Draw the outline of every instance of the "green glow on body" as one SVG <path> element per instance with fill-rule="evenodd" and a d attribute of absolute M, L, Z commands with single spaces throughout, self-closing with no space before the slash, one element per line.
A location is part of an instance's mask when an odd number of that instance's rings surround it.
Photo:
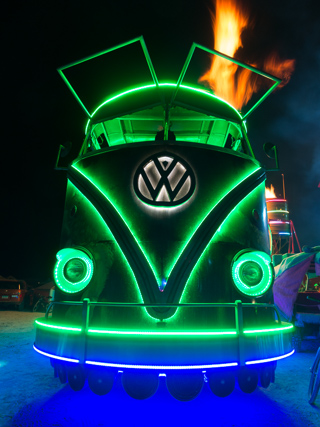
<path fill-rule="evenodd" d="M 35 323 L 40 326 L 42 327 L 54 329 L 64 331 L 77 332 L 81 332 L 82 330 L 81 328 L 68 326 L 55 325 L 42 322 L 43 321 L 35 320 Z"/>
<path fill-rule="evenodd" d="M 120 93 L 108 99 L 102 103 L 95 109 L 91 115 L 91 117 L 88 121 L 85 128 L 85 134 L 87 134 L 88 127 L 92 119 L 97 112 L 105 105 L 118 99 L 134 92 L 146 90 L 151 88 L 155 88 L 158 86 L 155 84 L 146 85 L 139 87 L 133 88 Z M 220 101 L 232 108 L 238 115 L 240 120 L 242 121 L 242 117 L 238 110 L 226 101 L 209 92 L 205 90 L 185 85 L 181 85 L 178 87 L 188 90 L 200 93 L 204 95 Z M 159 86 L 162 87 L 177 87 L 177 83 L 171 83 L 165 82 L 167 83 L 160 83 Z"/>
<path fill-rule="evenodd" d="M 210 336 L 233 335 L 237 335 L 237 331 L 198 331 L 194 332 L 190 331 L 187 332 L 183 331 L 163 331 L 159 332 L 147 331 L 122 331 L 111 330 L 93 329 L 89 329 L 88 333 L 95 334 L 102 334 L 121 335 L 148 336 L 194 336 L 194 337 L 199 336 Z"/>

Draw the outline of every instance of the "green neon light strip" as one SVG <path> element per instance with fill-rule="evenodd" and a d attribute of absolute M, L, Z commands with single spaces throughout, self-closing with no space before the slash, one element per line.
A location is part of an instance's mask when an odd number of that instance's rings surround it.
<path fill-rule="evenodd" d="M 171 268 L 168 275 L 169 278 L 175 266 L 179 260 L 183 255 L 184 251 L 187 247 L 195 234 L 202 224 L 216 207 L 236 188 L 242 184 L 242 183 L 248 179 L 259 170 L 262 168 L 257 168 L 253 171 L 248 175 L 247 175 L 240 181 L 235 185 L 219 200 L 202 220 L 197 226 L 196 230 L 192 234 L 188 240 L 184 247 L 180 253 L 180 255 Z M 192 270 L 190 273 L 189 278 L 201 259 L 204 254 L 206 249 L 212 240 L 215 236 L 221 229 L 224 223 L 231 214 L 243 200 L 249 196 L 256 188 L 255 188 L 238 203 L 229 213 L 224 219 L 202 252 Z M 181 294 L 180 301 L 181 301 L 182 296 Z M 189 279 L 185 282 L 187 283 Z"/>
<path fill-rule="evenodd" d="M 74 165 L 72 165 L 72 168 L 76 170 L 79 173 L 96 188 L 101 195 L 110 203 L 115 210 L 119 216 L 119 217 L 123 219 L 123 223 L 125 224 L 127 229 L 130 233 L 130 234 L 134 239 L 136 243 L 140 249 L 152 272 L 155 280 L 158 285 L 158 283 L 157 278 L 153 267 L 145 252 L 140 245 L 134 234 L 132 232 L 130 228 L 124 220 L 123 217 L 119 211 L 116 207 L 111 201 L 100 189 L 96 184 L 79 169 Z"/>
<path fill-rule="evenodd" d="M 267 213 L 289 213 L 289 211 L 285 210 L 271 210 L 267 211 Z"/>
<path fill-rule="evenodd" d="M 219 336 L 223 335 L 230 336 L 237 336 L 237 330 L 213 331 L 186 332 L 182 331 L 163 331 L 159 332 L 145 331 L 130 331 L 118 330 L 96 329 L 90 329 L 89 327 L 88 332 L 90 334 L 102 334 L 115 335 L 154 336 Z M 256 334 L 258 335 L 268 333 L 275 333 L 279 332 L 288 331 L 294 328 L 293 324 L 288 326 L 272 328 L 251 330 L 244 330 L 243 333 L 246 334 Z M 46 328 L 59 330 L 64 331 L 76 332 L 80 332 L 83 330 L 80 328 L 70 327 L 54 325 L 45 323 L 35 319 L 35 323 L 40 326 Z"/>
<path fill-rule="evenodd" d="M 216 236 L 221 230 L 224 224 L 235 210 L 239 207 L 239 205 L 243 202 L 254 192 L 259 188 L 259 185 L 257 187 L 252 190 L 235 206 L 225 218 L 206 246 L 198 260 L 191 272 L 188 279 L 187 283 L 189 281 L 193 273 L 196 269 L 196 267 L 199 263 L 204 255 L 205 252 L 208 247 L 214 240 Z M 260 184 L 260 186 L 264 186 L 264 182 Z M 181 296 L 180 300 L 181 302 L 184 292 Z M 185 290 L 187 286 L 187 284 L 186 283 L 186 285 Z"/>
<path fill-rule="evenodd" d="M 59 330 L 63 330 L 75 332 L 81 332 L 82 328 L 70 327 L 55 325 L 44 323 L 38 320 L 35 320 L 35 323 L 38 325 L 43 327 L 55 329 Z"/>
<path fill-rule="evenodd" d="M 146 90 L 152 88 L 154 88 L 158 85 L 154 84 L 146 85 L 140 87 L 134 88 L 127 90 L 108 99 L 102 103 L 95 109 L 87 123 L 85 130 L 85 134 L 87 134 L 88 127 L 91 120 L 98 111 L 105 105 L 119 98 L 134 92 L 142 90 Z M 187 90 L 188 90 L 200 93 L 204 95 L 220 101 L 229 106 L 236 112 L 242 122 L 242 117 L 238 110 L 237 110 L 230 104 L 226 101 L 207 91 L 206 90 L 193 87 L 184 85 L 179 86 Z M 171 83 L 165 82 L 167 83 L 160 83 L 158 87 L 176 87 L 176 83 Z"/>
<path fill-rule="evenodd" d="M 113 235 L 106 223 L 99 212 L 86 196 L 69 180 L 68 179 L 68 184 L 73 187 L 75 191 L 79 192 L 81 195 L 83 197 L 90 207 L 95 213 L 101 222 L 102 225 L 107 228 L 109 232 Z M 118 248 L 123 259 L 127 265 L 129 270 L 131 274 L 131 276 L 136 286 L 137 291 L 140 298 L 140 301 L 143 302 L 143 300 L 137 280 L 133 271 L 127 259 L 124 255 L 117 241 L 114 236 L 114 241 Z M 155 319 L 151 317 L 145 309 L 145 312 L 149 318 L 150 318 Z"/>
<path fill-rule="evenodd" d="M 183 253 L 183 252 L 188 245 L 191 240 L 196 232 L 211 213 L 228 195 L 233 189 L 237 187 L 243 182 L 260 169 L 261 168 L 256 168 L 255 170 L 248 175 L 247 175 L 240 181 L 227 192 L 213 207 L 201 221 L 197 226 L 196 230 L 194 231 L 188 240 L 181 252 L 179 257 L 169 271 L 168 278 L 177 262 L 181 257 Z M 220 230 L 224 222 L 232 212 L 238 205 L 235 206 L 235 207 L 227 216 L 223 221 L 216 232 L 212 237 L 213 239 L 215 235 Z M 195 269 L 195 267 L 199 261 L 200 260 L 198 260 L 194 267 Z M 202 254 L 206 251 L 204 250 Z M 202 255 L 198 258 L 200 259 Z"/>

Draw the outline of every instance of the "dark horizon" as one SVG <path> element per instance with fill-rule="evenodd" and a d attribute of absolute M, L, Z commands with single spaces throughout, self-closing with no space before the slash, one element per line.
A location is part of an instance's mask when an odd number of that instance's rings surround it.
<path fill-rule="evenodd" d="M 2 81 L 5 87 L 4 105 L 5 109 L 2 161 L 2 233 L 4 242 L 1 253 L 0 275 L 6 277 L 12 275 L 19 279 L 43 281 L 51 278 L 56 253 L 59 249 L 66 183 L 66 172 L 54 170 L 59 145 L 72 140 L 73 146 L 69 160 L 76 155 L 83 139 L 86 118 L 81 109 L 56 71 L 58 67 L 131 39 L 143 34 L 159 80 L 178 76 L 192 43 L 196 42 L 213 49 L 210 13 L 208 9 L 212 1 L 170 2 L 166 0 L 160 3 L 141 0 L 134 3 L 107 4 L 95 1 L 89 4 L 76 2 L 52 2 L 39 6 L 22 3 L 16 6 L 7 5 L 7 11 L 3 18 L 4 50 L 5 66 L 2 70 Z M 258 160 L 270 167 L 274 167 L 261 148 L 266 141 L 278 145 L 280 172 L 267 173 L 267 185 L 274 184 L 277 194 L 282 195 L 281 173 L 285 178 L 285 186 L 290 214 L 301 245 L 320 245 L 319 209 L 320 205 L 320 145 L 316 139 L 320 132 L 318 75 L 320 71 L 320 18 L 317 12 L 317 2 L 309 0 L 302 5 L 295 1 L 259 3 L 248 0 L 244 2 L 255 18 L 255 28 L 245 33 L 244 55 L 251 61 L 254 56 L 264 57 L 274 48 L 283 59 L 296 59 L 295 70 L 288 85 L 272 94 L 248 119 L 248 136 Z"/>

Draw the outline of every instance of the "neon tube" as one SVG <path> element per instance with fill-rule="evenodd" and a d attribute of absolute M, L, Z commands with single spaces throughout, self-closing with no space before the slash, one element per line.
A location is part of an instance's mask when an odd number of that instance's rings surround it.
<path fill-rule="evenodd" d="M 279 356 L 271 358 L 265 359 L 256 360 L 250 361 L 245 362 L 246 365 L 252 365 L 254 364 L 265 363 L 280 360 L 288 357 L 292 355 L 295 351 L 296 350 L 292 350 L 292 351 L 286 354 Z"/>
<path fill-rule="evenodd" d="M 34 350 L 41 354 L 50 358 L 52 358 L 68 362 L 79 363 L 79 360 L 77 359 L 68 358 L 44 352 L 39 349 L 34 345 L 33 346 Z"/>
<path fill-rule="evenodd" d="M 204 331 L 194 332 L 190 331 L 186 332 L 182 331 L 163 331 L 159 332 L 149 331 L 138 331 L 130 330 L 132 331 L 118 330 L 96 329 L 88 329 L 88 334 L 99 334 L 122 335 L 130 335 L 161 336 L 206 336 L 237 335 L 237 330 L 229 331 Z M 294 328 L 293 324 L 288 326 L 271 328 L 264 329 L 246 330 L 243 331 L 244 334 L 261 334 L 271 332 L 279 332 L 293 329 Z M 68 327 L 48 324 L 35 320 L 36 324 L 42 327 L 50 328 L 65 331 L 81 332 L 82 328 Z"/>
<path fill-rule="evenodd" d="M 135 365 L 125 364 L 111 363 L 91 361 L 84 362 L 89 365 L 120 368 L 139 369 L 162 370 L 179 370 L 204 369 L 214 368 L 229 367 L 234 367 L 239 365 L 238 362 L 234 362 L 218 364 L 191 365 L 184 365 L 186 366 L 180 365 L 176 366 L 172 365 L 167 366 L 163 365 Z"/>
<path fill-rule="evenodd" d="M 159 336 L 210 336 L 233 335 L 237 335 L 237 331 L 223 331 L 211 332 L 213 331 L 207 332 L 186 332 L 174 331 L 168 332 L 170 331 L 163 332 L 141 331 L 124 331 L 104 330 L 100 330 L 90 329 L 87 331 L 91 334 L 95 333 L 100 334 L 105 334 L 128 335 L 136 335 Z"/>
<path fill-rule="evenodd" d="M 252 334 L 272 332 L 283 331 L 292 329 L 295 327 L 292 325 L 283 327 L 275 328 L 266 329 L 250 330 L 244 330 L 243 332 L 246 334 Z"/>

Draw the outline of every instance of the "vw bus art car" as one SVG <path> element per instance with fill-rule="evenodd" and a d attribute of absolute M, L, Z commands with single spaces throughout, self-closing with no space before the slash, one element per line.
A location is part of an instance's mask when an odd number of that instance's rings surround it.
<path fill-rule="evenodd" d="M 88 116 L 83 144 L 78 155 L 67 168 L 68 179 L 60 249 L 56 256 L 54 278 L 56 286 L 55 299 L 45 317 L 36 321 L 36 336 L 34 349 L 50 359 L 56 376 L 63 382 L 68 381 L 72 389 L 80 390 L 87 381 L 94 394 L 102 395 L 110 391 L 117 376 L 121 376 L 122 385 L 128 394 L 140 400 L 154 395 L 162 376 L 170 393 L 178 400 L 189 400 L 197 396 L 206 382 L 217 396 L 228 396 L 237 383 L 244 392 L 252 392 L 259 385 L 266 387 L 273 380 L 277 361 L 292 354 L 291 340 L 292 324 L 282 323 L 273 303 L 272 287 L 274 274 L 271 259 L 265 196 L 265 170 L 255 158 L 246 133 L 245 119 L 234 107 L 199 85 L 191 85 L 184 80 L 193 52 L 202 47 L 194 44 L 177 82 L 158 81 L 144 41 L 142 37 L 61 69 L 60 73 Z M 76 67 L 87 66 L 89 62 L 133 46 L 143 51 L 151 76 L 143 84 L 126 86 L 106 98 L 100 90 L 101 102 L 89 111 L 70 82 Z"/>

